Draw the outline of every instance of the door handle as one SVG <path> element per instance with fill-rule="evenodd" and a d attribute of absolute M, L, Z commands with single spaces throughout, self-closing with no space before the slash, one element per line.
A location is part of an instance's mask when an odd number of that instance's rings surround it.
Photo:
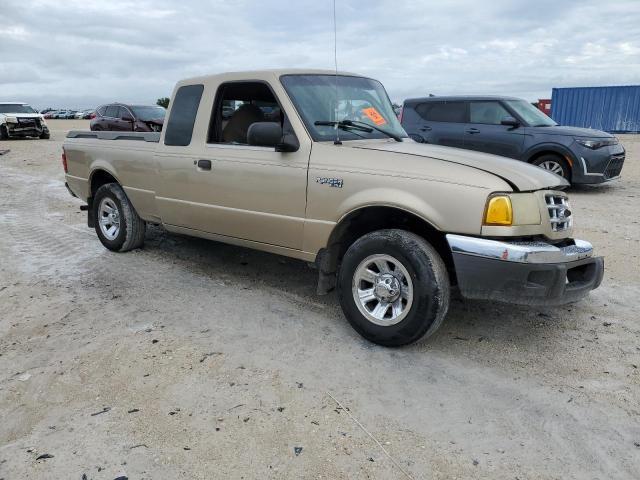
<path fill-rule="evenodd" d="M 466 133 L 473 134 L 480 133 L 480 130 L 476 128 L 470 128 L 466 130 Z"/>
<path fill-rule="evenodd" d="M 206 170 L 211 170 L 212 164 L 211 160 L 201 159 L 197 161 L 197 166 L 199 169 Z"/>
<path fill-rule="evenodd" d="M 432 127 L 428 126 L 424 126 L 419 129 L 419 130 L 424 132 L 429 131 L 433 130 L 432 129 Z"/>

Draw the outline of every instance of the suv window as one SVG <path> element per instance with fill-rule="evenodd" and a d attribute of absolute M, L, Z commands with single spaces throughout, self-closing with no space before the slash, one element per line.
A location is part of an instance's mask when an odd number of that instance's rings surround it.
<path fill-rule="evenodd" d="M 416 112 L 425 120 L 428 121 L 454 123 L 467 123 L 467 102 L 454 101 L 450 102 L 443 101 L 441 102 L 427 102 L 419 104 L 415 107 Z"/>
<path fill-rule="evenodd" d="M 247 133 L 250 125 L 256 122 L 276 122 L 283 125 L 284 115 L 272 91 L 265 83 L 257 82 L 230 82 L 220 86 L 217 93 L 211 118 L 207 141 L 209 143 L 221 143 L 247 145 Z"/>
<path fill-rule="evenodd" d="M 111 118 L 119 118 L 118 113 L 118 111 L 119 107 L 115 105 L 110 105 L 106 107 L 106 111 L 104 115 L 105 116 Z"/>
<path fill-rule="evenodd" d="M 106 106 L 102 106 L 98 108 L 96 112 L 97 112 L 98 115 L 102 116 L 106 116 Z"/>
<path fill-rule="evenodd" d="M 174 146 L 188 146 L 191 142 L 195 120 L 204 87 L 202 84 L 191 85 L 183 86 L 178 89 L 175 96 L 166 128 L 164 144 Z"/>
<path fill-rule="evenodd" d="M 497 125 L 501 124 L 501 120 L 505 117 L 511 115 L 498 101 L 479 101 L 470 103 L 470 123 L 488 124 Z"/>

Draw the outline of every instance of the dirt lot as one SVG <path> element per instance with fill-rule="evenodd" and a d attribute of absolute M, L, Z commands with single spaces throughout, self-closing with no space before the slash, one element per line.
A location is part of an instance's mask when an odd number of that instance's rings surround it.
<path fill-rule="evenodd" d="M 12 151 L 0 159 L 0 479 L 113 479 L 124 474 L 132 479 L 287 478 L 327 478 L 640 479 L 640 327 L 637 304 L 640 292 L 640 137 L 620 137 L 629 152 L 622 180 L 604 187 L 575 189 L 570 193 L 577 220 L 576 236 L 591 240 L 607 261 L 604 285 L 580 303 L 560 308 L 533 309 L 454 300 L 446 324 L 426 344 L 400 349 L 384 349 L 363 341 L 344 320 L 334 295 L 322 298 L 314 295 L 316 275 L 305 263 L 198 239 L 172 235 L 151 227 L 143 250 L 118 255 L 103 248 L 79 211 L 81 202 L 67 195 L 60 163 L 61 144 L 67 129 L 87 127 L 83 121 L 51 121 L 52 139 L 1 142 Z"/>

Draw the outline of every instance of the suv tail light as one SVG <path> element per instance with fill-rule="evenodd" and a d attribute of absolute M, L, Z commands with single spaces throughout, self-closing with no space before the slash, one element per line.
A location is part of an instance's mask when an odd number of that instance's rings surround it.
<path fill-rule="evenodd" d="M 63 167 L 65 174 L 68 173 L 68 169 L 67 162 L 66 154 L 64 150 L 64 148 L 62 154 L 61 158 Z"/>

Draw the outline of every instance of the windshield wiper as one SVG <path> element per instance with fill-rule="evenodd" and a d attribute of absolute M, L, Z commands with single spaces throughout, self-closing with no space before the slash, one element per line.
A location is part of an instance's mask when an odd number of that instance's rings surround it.
<path fill-rule="evenodd" d="M 380 132 L 384 134 L 398 142 L 403 142 L 402 137 L 395 134 L 386 130 L 373 125 L 368 124 L 364 122 L 353 120 L 345 120 L 341 123 L 348 125 L 358 126 L 362 125 Z"/>
<path fill-rule="evenodd" d="M 364 122 L 349 120 L 343 120 L 338 122 L 334 121 L 315 121 L 313 125 L 322 126 L 335 126 L 344 130 L 355 130 L 370 133 L 374 130 L 378 131 L 399 142 L 402 142 L 402 138 L 392 133 L 385 130 L 372 125 L 368 124 Z"/>

